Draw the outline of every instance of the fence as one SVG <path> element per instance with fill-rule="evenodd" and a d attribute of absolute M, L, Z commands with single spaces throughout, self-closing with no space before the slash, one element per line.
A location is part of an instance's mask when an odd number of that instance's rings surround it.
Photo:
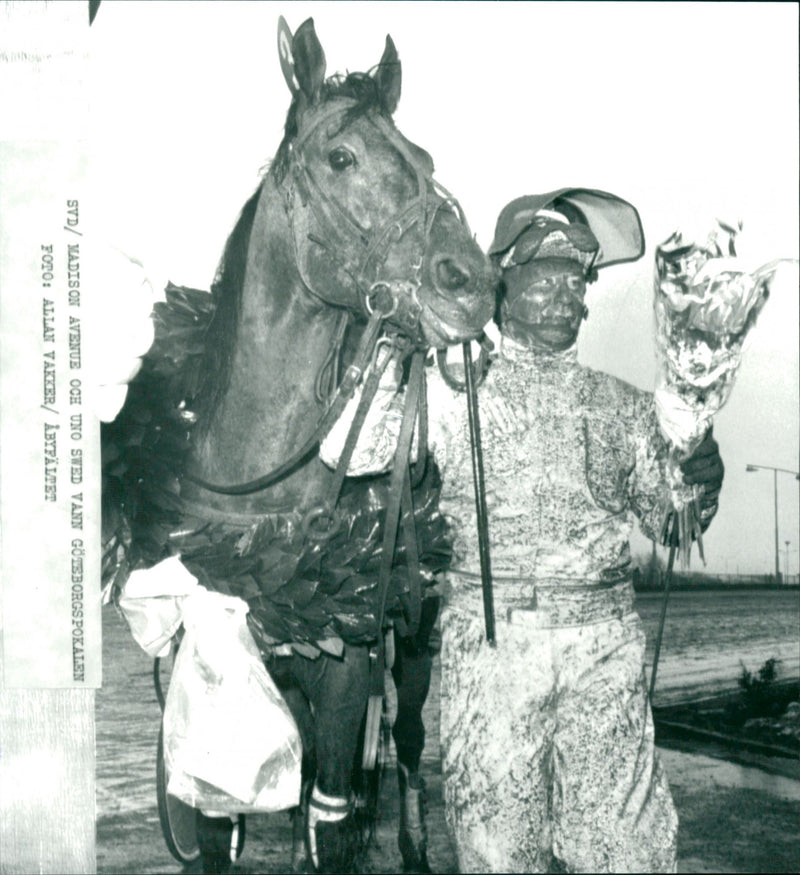
<path fill-rule="evenodd" d="M 674 572 L 671 586 L 678 588 L 700 588 L 755 587 L 759 586 L 770 587 L 800 586 L 800 574 L 782 574 L 778 584 L 774 574 L 710 574 L 702 572 Z M 633 585 L 638 592 L 664 589 L 665 572 L 660 569 L 653 571 L 649 569 L 643 570 L 636 568 L 633 572 Z"/>

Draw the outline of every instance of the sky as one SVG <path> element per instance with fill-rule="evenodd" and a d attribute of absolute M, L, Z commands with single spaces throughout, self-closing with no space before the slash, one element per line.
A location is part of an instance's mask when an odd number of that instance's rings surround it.
<path fill-rule="evenodd" d="M 142 261 L 155 280 L 207 288 L 229 230 L 279 144 L 289 98 L 276 51 L 278 15 L 294 30 L 311 15 L 326 54 L 328 73 L 369 69 L 380 60 L 387 32 L 392 35 L 403 65 L 402 97 L 394 119 L 403 133 L 434 156 L 437 179 L 458 198 L 480 245 L 489 246 L 498 213 L 513 197 L 581 185 L 613 192 L 639 207 L 648 247 L 641 261 L 604 270 L 586 298 L 590 313 L 579 342 L 580 360 L 651 390 L 656 376 L 652 307 L 653 251 L 676 228 L 693 228 L 716 216 L 744 220 L 740 248 L 756 265 L 778 257 L 798 259 L 798 6 L 784 3 L 490 2 L 140 2 L 103 0 L 90 34 L 91 169 L 97 220 L 109 242 Z M 727 469 L 719 513 L 705 539 L 708 572 L 760 574 L 774 571 L 773 473 L 745 473 L 747 463 L 800 471 L 797 265 L 781 268 L 770 299 L 751 334 L 736 386 L 713 428 Z M 781 570 L 788 550 L 789 573 L 797 573 L 800 541 L 800 484 L 792 474 L 778 474 L 778 516 Z M 649 543 L 637 538 L 634 550 L 648 553 Z"/>

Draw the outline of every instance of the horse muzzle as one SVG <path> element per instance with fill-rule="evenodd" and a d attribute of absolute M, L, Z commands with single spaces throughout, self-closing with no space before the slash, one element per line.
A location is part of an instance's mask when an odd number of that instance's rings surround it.
<path fill-rule="evenodd" d="M 475 246 L 477 254 L 467 258 L 461 253 L 456 255 L 448 253 L 436 256 L 432 259 L 427 279 L 418 294 L 422 306 L 421 321 L 423 333 L 430 344 L 437 348 L 477 338 L 494 313 L 499 273 Z"/>
<path fill-rule="evenodd" d="M 385 323 L 398 333 L 407 337 L 416 348 L 440 347 L 476 338 L 493 314 L 496 277 L 489 262 L 483 263 L 482 257 L 472 260 L 441 252 L 432 258 L 423 272 L 417 271 L 420 279 L 410 280 L 404 279 L 378 280 L 373 283 L 364 298 L 364 309 L 370 317 L 376 310 L 382 313 Z"/>

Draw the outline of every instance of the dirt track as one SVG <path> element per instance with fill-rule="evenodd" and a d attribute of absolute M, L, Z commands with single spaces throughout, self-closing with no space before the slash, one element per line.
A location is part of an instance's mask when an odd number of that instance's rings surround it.
<path fill-rule="evenodd" d="M 110 608 L 104 610 L 104 684 L 97 697 L 97 857 L 99 873 L 176 873 L 184 871 L 167 850 L 158 822 L 155 782 L 156 750 L 160 713 L 152 681 L 152 662 L 133 642 L 124 623 Z M 697 755 L 696 748 L 662 751 L 681 821 L 679 872 L 798 872 L 800 851 L 796 825 L 800 819 L 800 781 L 772 777 L 761 769 L 742 769 L 722 761 Z M 434 872 L 456 873 L 455 857 L 444 823 L 438 733 L 438 661 L 424 717 L 428 731 L 424 768 L 429 790 L 429 859 Z M 233 870 L 235 874 L 288 872 L 291 836 L 286 813 L 248 817 L 245 852 Z M 368 873 L 394 873 L 401 869 L 397 847 L 398 797 L 393 763 L 389 764 L 382 792 L 382 814 L 374 846 L 370 850 L 363 870 Z"/>
<path fill-rule="evenodd" d="M 110 608 L 104 608 L 104 684 L 97 697 L 97 784 L 98 788 L 97 851 L 98 873 L 175 873 L 183 871 L 181 865 L 170 856 L 161 833 L 156 806 L 155 767 L 160 714 L 152 678 L 152 662 L 133 641 L 123 620 Z M 424 766 L 429 794 L 429 861 L 435 872 L 456 872 L 455 857 L 444 825 L 438 731 L 438 677 L 436 673 L 424 716 L 428 730 Z M 234 873 L 286 873 L 291 853 L 291 832 L 286 812 L 248 817 L 245 852 L 234 868 Z M 392 749 L 383 785 L 381 815 L 374 846 L 369 850 L 366 873 L 395 873 L 403 867 L 397 846 L 398 796 Z M 389 707 L 393 706 L 390 680 Z"/>

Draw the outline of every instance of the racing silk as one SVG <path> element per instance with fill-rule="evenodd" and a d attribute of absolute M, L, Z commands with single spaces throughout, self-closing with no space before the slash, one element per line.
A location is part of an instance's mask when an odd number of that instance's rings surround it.
<path fill-rule="evenodd" d="M 535 353 L 504 337 L 499 357 L 493 361 L 479 392 L 479 400 L 493 574 L 497 578 L 522 578 L 562 585 L 609 582 L 626 577 L 631 562 L 629 540 L 635 516 L 648 538 L 657 537 L 669 505 L 665 467 L 669 448 L 659 432 L 652 395 L 619 379 L 578 364 L 576 348 L 557 353 Z M 436 369 L 430 372 L 428 387 L 430 441 L 444 478 L 439 506 L 450 522 L 454 539 L 453 569 L 479 576 L 480 570 L 466 396 L 449 388 Z M 356 475 L 389 469 L 400 424 L 400 406 L 391 386 L 384 385 L 371 409 L 349 468 Z M 355 405 L 355 400 L 323 444 L 320 455 L 327 464 L 336 464 Z"/>
<path fill-rule="evenodd" d="M 576 350 L 538 355 L 506 339 L 479 392 L 496 626 L 495 647 L 485 640 L 466 397 L 450 389 L 436 372 L 429 380 L 430 437 L 443 480 L 439 506 L 451 523 L 456 555 L 447 579 L 448 599 L 442 617 L 440 724 L 445 812 L 461 872 L 675 872 L 677 819 L 666 778 L 654 747 L 654 732 L 644 673 L 645 637 L 634 609 L 628 570 L 630 562 L 629 534 L 637 516 L 646 535 L 658 534 L 668 505 L 665 467 L 668 451 L 657 426 L 652 396 L 620 380 L 577 364 Z M 392 460 L 401 418 L 395 387 L 385 384 L 370 411 L 351 466 L 360 473 L 386 470 Z M 329 465 L 340 453 L 353 412 L 345 413 L 320 450 Z"/>

